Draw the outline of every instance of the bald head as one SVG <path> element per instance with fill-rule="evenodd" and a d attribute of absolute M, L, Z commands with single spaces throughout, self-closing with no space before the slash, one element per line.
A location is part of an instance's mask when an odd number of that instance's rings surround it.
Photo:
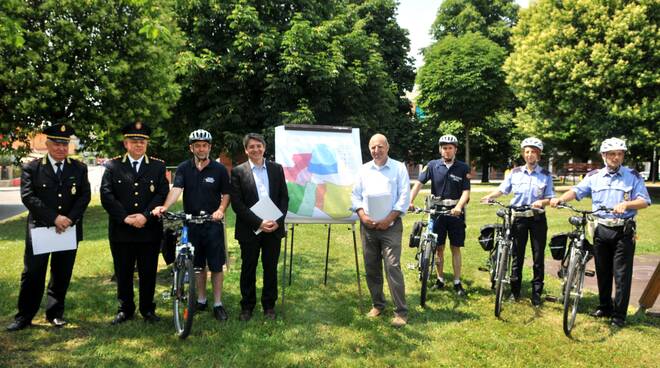
<path fill-rule="evenodd" d="M 387 139 L 384 135 L 380 134 L 376 134 L 371 137 L 369 143 L 369 147 L 370 153 L 376 165 L 380 166 L 384 165 L 387 161 L 388 157 L 389 145 Z"/>

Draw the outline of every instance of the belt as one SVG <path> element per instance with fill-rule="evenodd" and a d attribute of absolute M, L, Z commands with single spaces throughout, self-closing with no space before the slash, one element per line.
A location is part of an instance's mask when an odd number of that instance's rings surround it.
<path fill-rule="evenodd" d="M 634 220 L 634 217 L 633 217 L 625 219 L 621 218 L 595 218 L 595 222 L 601 225 L 602 225 L 609 227 L 619 227 L 624 226 L 627 221 L 630 220 Z"/>
<path fill-rule="evenodd" d="M 534 215 L 534 211 L 532 210 L 527 210 L 525 211 L 513 211 L 512 215 L 514 218 L 518 218 L 522 217 L 526 218 L 533 217 Z"/>
<path fill-rule="evenodd" d="M 431 203 L 435 205 L 446 206 L 455 206 L 458 202 L 458 200 L 448 199 L 437 199 L 433 198 L 432 200 L 431 198 Z"/>

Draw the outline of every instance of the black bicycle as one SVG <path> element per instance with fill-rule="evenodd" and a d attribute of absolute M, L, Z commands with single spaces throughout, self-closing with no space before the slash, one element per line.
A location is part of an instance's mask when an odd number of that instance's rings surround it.
<path fill-rule="evenodd" d="M 594 213 L 599 212 L 607 213 L 613 211 L 605 207 L 601 207 L 595 211 L 580 210 L 566 203 L 560 203 L 557 208 L 564 208 L 572 210 L 580 216 L 570 216 L 568 221 L 574 228 L 572 232 L 557 234 L 551 237 L 550 245 L 552 254 L 554 259 L 562 259 L 559 275 L 563 278 L 561 299 L 563 303 L 563 328 L 565 335 L 569 336 L 575 324 L 579 302 L 582 296 L 585 276 L 593 276 L 595 272 L 586 270 L 586 265 L 593 256 L 593 247 L 586 238 L 586 228 Z M 570 239 L 568 251 L 566 253 L 566 243 Z"/>
<path fill-rule="evenodd" d="M 512 260 L 513 243 L 512 226 L 514 217 L 518 214 L 529 212 L 536 212 L 541 210 L 527 206 L 519 206 L 505 205 L 495 200 L 490 199 L 486 204 L 500 206 L 496 213 L 503 223 L 492 226 L 494 233 L 494 245 L 490 251 L 488 261 L 488 268 L 491 278 L 491 285 L 495 292 L 495 302 L 494 313 L 497 318 L 501 315 L 505 284 L 510 284 Z"/>
<path fill-rule="evenodd" d="M 195 247 L 188 239 L 188 224 L 201 224 L 207 222 L 213 221 L 211 215 L 203 214 L 198 216 L 182 213 L 177 213 L 167 212 L 162 214 L 162 218 L 166 227 L 175 229 L 177 239 L 175 252 L 176 256 L 172 268 L 172 284 L 170 292 L 170 296 L 173 301 L 172 305 L 173 309 L 173 317 L 176 334 L 182 339 L 186 338 L 191 332 L 196 303 L 196 282 L 197 276 L 203 269 L 194 266 L 193 262 Z"/>
<path fill-rule="evenodd" d="M 419 279 L 421 283 L 420 300 L 420 305 L 424 308 L 427 298 L 428 282 L 433 268 L 437 245 L 437 234 L 433 233 L 433 225 L 436 217 L 441 215 L 450 216 L 450 209 L 420 208 L 415 207 L 411 212 L 416 213 L 426 213 L 428 219 L 416 222 L 413 226 L 413 230 L 410 236 L 410 241 L 409 246 L 418 248 L 415 258 L 417 261 L 417 268 L 419 275 Z"/>

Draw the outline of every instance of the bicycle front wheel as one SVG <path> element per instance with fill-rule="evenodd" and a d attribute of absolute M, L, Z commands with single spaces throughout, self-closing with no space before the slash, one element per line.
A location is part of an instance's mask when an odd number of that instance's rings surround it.
<path fill-rule="evenodd" d="M 499 249 L 497 257 L 495 280 L 495 304 L 494 313 L 496 317 L 499 317 L 501 313 L 504 296 L 504 281 L 506 274 L 508 265 L 509 249 L 507 246 L 504 246 Z"/>
<path fill-rule="evenodd" d="M 584 266 L 580 261 L 578 254 L 575 253 L 571 255 L 568 270 L 568 274 L 564 286 L 564 300 L 563 323 L 563 329 L 566 336 L 570 336 L 572 330 L 575 322 L 579 303 L 581 297 L 582 287 L 584 279 Z"/>
<path fill-rule="evenodd" d="M 192 328 L 196 297 L 195 292 L 195 273 L 192 260 L 186 257 L 181 257 L 174 263 L 174 279 L 173 314 L 175 329 L 178 336 L 182 339 L 186 338 L 189 334 Z"/>
<path fill-rule="evenodd" d="M 421 283 L 420 300 L 420 305 L 424 308 L 427 298 L 428 283 L 430 272 L 431 266 L 432 250 L 431 243 L 427 240 L 422 243 L 422 249 L 420 257 L 420 279 Z"/>

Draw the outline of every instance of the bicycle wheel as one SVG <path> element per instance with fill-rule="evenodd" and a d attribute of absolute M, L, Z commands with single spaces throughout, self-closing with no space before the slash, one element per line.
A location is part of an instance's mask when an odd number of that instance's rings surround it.
<path fill-rule="evenodd" d="M 431 265 L 431 255 L 432 250 L 431 243 L 426 239 L 422 244 L 422 251 L 420 257 L 420 276 L 421 280 L 420 303 L 421 307 L 425 307 L 427 297 L 427 293 L 428 283 Z"/>
<path fill-rule="evenodd" d="M 175 329 L 178 336 L 183 339 L 187 337 L 191 331 L 195 307 L 196 298 L 195 291 L 195 273 L 192 260 L 181 255 L 176 261 L 174 265 L 174 277 L 173 314 Z"/>
<path fill-rule="evenodd" d="M 580 261 L 578 253 L 572 253 L 568 269 L 568 275 L 565 282 L 564 297 L 563 329 L 566 336 L 569 336 L 574 326 L 579 302 L 581 297 L 581 291 L 584 278 L 584 266 Z"/>
<path fill-rule="evenodd" d="M 509 247 L 503 245 L 498 252 L 497 262 L 496 266 L 495 285 L 495 304 L 494 313 L 496 317 L 499 317 L 501 313 L 503 299 L 504 297 L 504 281 L 507 270 L 508 264 L 509 251 Z"/>

